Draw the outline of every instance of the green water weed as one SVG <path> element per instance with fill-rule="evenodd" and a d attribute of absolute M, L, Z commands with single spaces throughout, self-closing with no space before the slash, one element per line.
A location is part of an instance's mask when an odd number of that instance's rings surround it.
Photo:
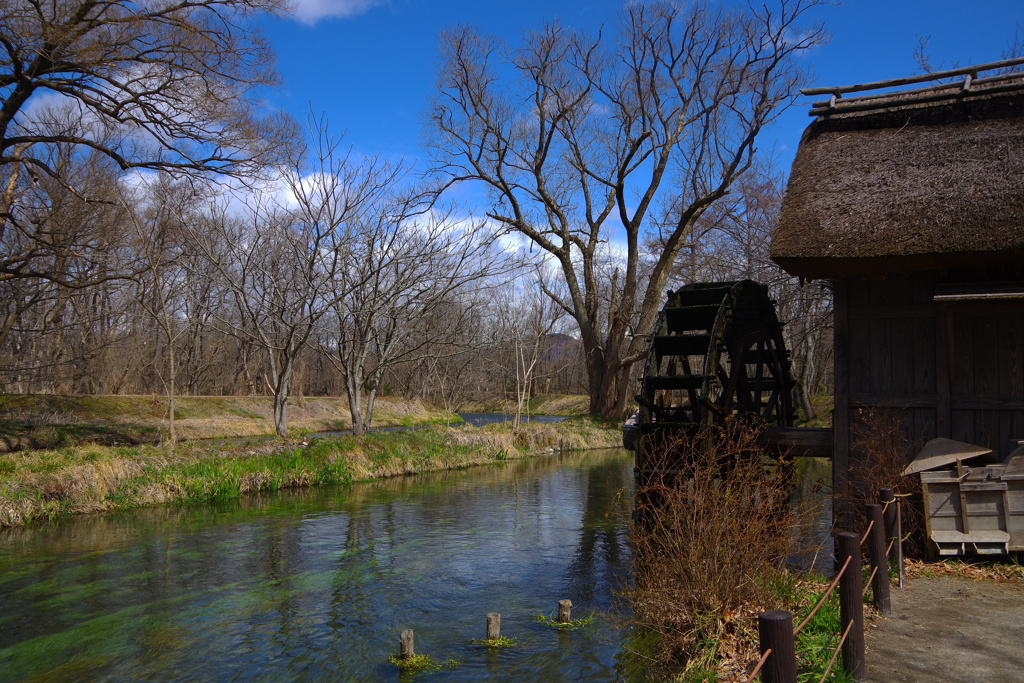
<path fill-rule="evenodd" d="M 418 654 L 405 658 L 398 655 L 391 655 L 388 659 L 389 662 L 397 667 L 403 673 L 413 673 L 455 668 L 461 663 L 457 660 L 451 658 L 447 660 L 440 661 L 429 655 L 425 654 Z"/>
<path fill-rule="evenodd" d="M 514 646 L 518 644 L 518 637 L 513 637 L 499 636 L 498 638 L 492 639 L 474 639 L 470 642 L 474 645 L 481 645 L 490 648 L 502 648 Z"/>
<path fill-rule="evenodd" d="M 594 612 L 591 612 L 588 616 L 578 619 L 562 622 L 551 616 L 540 613 L 535 613 L 532 617 L 535 622 L 560 629 L 565 630 L 571 630 L 580 628 L 591 625 L 594 621 Z"/>

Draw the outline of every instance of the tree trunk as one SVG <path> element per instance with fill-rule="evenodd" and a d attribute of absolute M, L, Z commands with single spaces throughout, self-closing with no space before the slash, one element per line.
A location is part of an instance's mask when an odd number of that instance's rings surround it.
<path fill-rule="evenodd" d="M 348 372 L 345 376 L 346 388 L 346 392 L 349 404 L 353 434 L 357 436 L 365 434 L 366 429 L 362 411 L 361 383 Z"/>
<path fill-rule="evenodd" d="M 287 405 L 289 397 L 291 377 L 294 359 L 285 358 L 282 362 L 283 366 L 280 373 L 276 378 L 276 384 L 273 388 L 274 394 L 274 420 L 276 433 L 281 438 L 287 438 L 288 434 L 287 413 Z"/>
<path fill-rule="evenodd" d="M 169 366 L 167 387 L 168 403 L 168 413 L 169 439 L 172 450 L 177 442 L 175 422 L 175 405 L 176 359 L 174 349 L 174 344 L 169 332 L 168 334 L 168 362 Z"/>
<path fill-rule="evenodd" d="M 364 421 L 365 429 L 368 431 L 372 423 L 372 419 L 378 384 L 375 380 L 368 390 L 366 402 L 366 408 L 364 416 Z"/>
<path fill-rule="evenodd" d="M 275 428 L 277 435 L 282 438 L 286 438 L 288 434 L 286 409 L 288 400 L 287 389 L 281 390 L 280 389 L 274 392 L 274 404 L 273 408 Z"/>
<path fill-rule="evenodd" d="M 590 398 L 589 410 L 591 414 L 598 415 L 607 420 L 615 420 L 622 419 L 625 410 L 626 392 L 628 388 L 629 367 L 619 367 L 618 359 L 608 358 L 599 348 L 589 349 L 585 345 L 586 360 Z"/>

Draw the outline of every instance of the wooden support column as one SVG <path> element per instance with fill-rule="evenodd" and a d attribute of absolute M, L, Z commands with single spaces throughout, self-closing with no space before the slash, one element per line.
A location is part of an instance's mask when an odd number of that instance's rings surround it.
<path fill-rule="evenodd" d="M 842 527 L 848 526 L 848 521 L 843 518 L 849 513 L 848 507 L 849 465 L 849 432 L 850 426 L 849 403 L 850 384 L 849 331 L 849 291 L 850 283 L 848 278 L 839 278 L 834 283 L 833 322 L 834 344 L 834 371 L 835 397 L 833 413 L 833 448 L 832 471 L 834 502 L 833 518 Z"/>

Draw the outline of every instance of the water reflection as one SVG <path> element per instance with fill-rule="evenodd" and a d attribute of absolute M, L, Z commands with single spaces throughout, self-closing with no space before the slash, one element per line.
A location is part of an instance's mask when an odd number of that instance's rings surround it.
<path fill-rule="evenodd" d="M 624 527 L 631 507 L 631 456 L 622 450 L 563 455 L 454 472 L 429 474 L 333 489 L 309 489 L 208 507 L 161 507 L 13 530 L 0 536 L 0 679 L 178 680 L 189 679 L 246 680 L 396 680 L 397 672 L 386 660 L 403 628 L 416 629 L 418 651 L 463 662 L 455 669 L 424 675 L 416 680 L 614 680 L 625 675 L 616 667 L 622 636 L 609 612 L 614 588 L 625 576 L 629 556 Z M 571 598 L 579 610 L 598 613 L 594 628 L 561 634 L 531 620 L 532 613 L 550 611 L 559 598 Z M 520 646 L 490 654 L 468 642 L 482 636 L 486 612 L 503 614 L 503 634 L 520 637 Z"/>

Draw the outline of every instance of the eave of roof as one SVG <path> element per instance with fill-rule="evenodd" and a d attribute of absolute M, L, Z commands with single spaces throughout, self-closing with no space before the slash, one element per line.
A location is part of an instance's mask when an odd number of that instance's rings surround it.
<path fill-rule="evenodd" d="M 791 273 L 807 277 L 826 277 L 846 273 L 878 270 L 901 271 L 1014 261 L 1024 255 L 1024 77 L 1018 77 L 1015 89 L 936 102 L 907 104 L 898 93 L 886 95 L 886 106 L 818 117 L 805 132 L 795 158 L 777 230 L 773 238 L 770 256 Z"/>

